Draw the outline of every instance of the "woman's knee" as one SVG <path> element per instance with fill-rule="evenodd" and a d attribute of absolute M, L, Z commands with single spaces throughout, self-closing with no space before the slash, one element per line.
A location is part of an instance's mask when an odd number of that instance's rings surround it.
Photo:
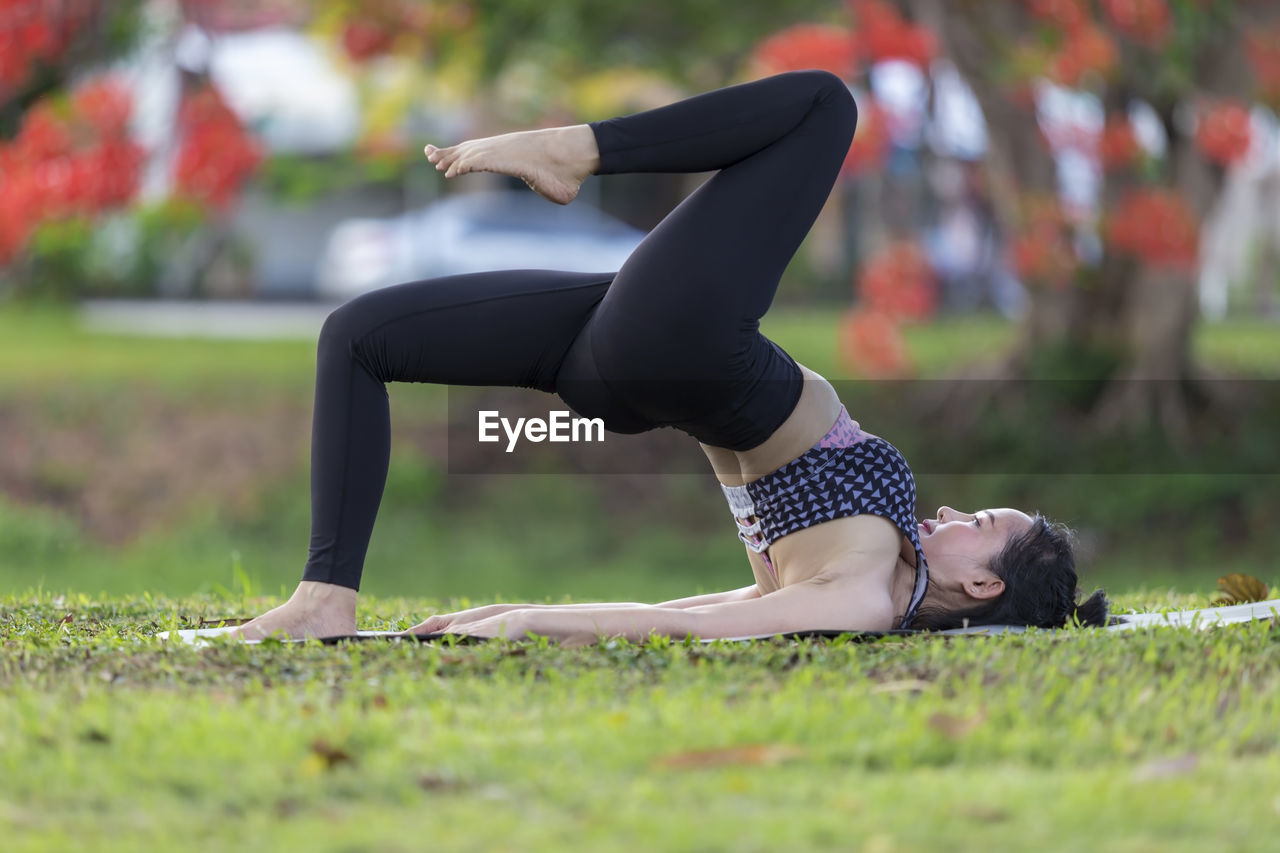
<path fill-rule="evenodd" d="M 388 321 L 403 315 L 409 306 L 403 290 L 393 287 L 366 292 L 350 299 L 329 313 L 321 328 L 320 343 L 348 345 L 361 339 Z"/>
<path fill-rule="evenodd" d="M 322 325 L 318 339 L 318 347 L 325 349 L 340 348 L 349 351 L 356 340 L 364 334 L 362 319 L 362 312 L 356 304 L 358 298 L 347 302 L 330 312 Z"/>
<path fill-rule="evenodd" d="M 812 90 L 816 106 L 852 140 L 858 119 L 857 104 L 847 83 L 837 75 L 829 71 L 820 69 L 805 69 L 789 73 L 800 76 Z"/>
<path fill-rule="evenodd" d="M 372 335 L 390 317 L 396 316 L 394 310 L 378 298 L 378 292 L 374 291 L 353 298 L 329 313 L 321 327 L 317 344 L 318 353 L 353 358 L 366 366 L 370 373 L 387 382 L 390 378 L 386 354 L 386 341 Z"/>

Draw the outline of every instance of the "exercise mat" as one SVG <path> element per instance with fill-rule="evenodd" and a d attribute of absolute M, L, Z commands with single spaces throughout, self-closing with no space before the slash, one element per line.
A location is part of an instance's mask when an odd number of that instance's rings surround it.
<path fill-rule="evenodd" d="M 1259 602 L 1191 610 L 1121 614 L 1113 616 L 1104 630 L 1128 630 L 1145 627 L 1184 627 L 1200 629 L 1256 620 L 1280 617 L 1280 599 Z M 701 639 L 700 643 L 729 642 L 742 642 L 781 636 L 786 639 L 797 639 L 849 635 L 855 640 L 897 635 L 987 635 L 1024 632 L 1025 626 L 986 625 L 932 632 L 909 630 L 894 630 L 879 632 L 862 632 L 819 630 L 749 635 L 720 639 Z M 320 642 L 327 644 L 358 640 L 387 639 L 429 643 L 451 635 L 457 643 L 487 642 L 488 638 L 448 634 L 443 632 L 407 635 L 392 631 L 357 631 L 356 634 L 323 638 Z M 173 631 L 183 643 L 204 645 L 211 639 L 231 631 L 235 626 Z M 171 632 L 159 632 L 155 637 L 167 640 Z M 306 642 L 300 639 L 282 641 L 297 643 Z M 246 640 L 249 644 L 262 642 L 258 640 Z"/>

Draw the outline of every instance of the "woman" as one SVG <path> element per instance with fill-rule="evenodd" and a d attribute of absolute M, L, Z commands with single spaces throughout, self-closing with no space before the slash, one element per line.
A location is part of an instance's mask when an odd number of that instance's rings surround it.
<path fill-rule="evenodd" d="M 482 170 L 517 176 L 547 199 L 567 205 L 590 174 L 718 171 L 654 228 L 617 272 L 600 274 L 523 270 L 472 273 L 392 286 L 356 297 L 330 314 L 319 336 L 312 446 L 312 535 L 302 582 L 287 603 L 240 627 L 242 637 L 354 634 L 356 593 L 388 469 L 390 428 L 386 381 L 533 387 L 558 394 L 575 412 L 621 434 L 671 425 L 698 439 L 726 495 L 757 582 L 750 587 L 656 604 L 499 605 L 432 617 L 409 630 L 520 638 L 528 631 L 577 644 L 604 634 L 643 640 L 650 633 L 708 638 L 822 629 L 864 631 L 994 622 L 1059 626 L 1076 616 L 1088 624 L 1105 621 L 1106 599 L 1100 590 L 1077 610 L 1074 563 L 1062 530 L 1008 507 L 967 514 L 943 506 L 934 518 L 916 524 L 914 480 L 898 450 L 852 421 L 829 383 L 796 361 L 757 330 L 786 267 L 827 198 L 854 133 L 857 108 L 846 84 L 829 72 L 805 69 L 723 88 L 644 112 L 580 125 L 514 133 L 424 151 L 446 178 Z"/>

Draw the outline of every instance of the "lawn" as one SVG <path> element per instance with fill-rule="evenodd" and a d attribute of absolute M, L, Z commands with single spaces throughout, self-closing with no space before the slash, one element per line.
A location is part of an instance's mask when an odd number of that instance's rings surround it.
<path fill-rule="evenodd" d="M 44 594 L 0 599 L 0 829 L 6 850 L 489 850 L 1099 850 L 1132 851 L 1273 850 L 1280 822 L 1280 633 L 1271 621 L 1198 632 L 1169 628 L 1122 634 L 1092 630 L 1007 636 L 698 644 L 660 638 L 565 649 L 543 642 L 322 644 L 192 647 L 154 640 L 152 633 L 267 603 L 234 599 L 89 598 Z M 363 598 L 361 627 L 403 628 L 441 602 Z M 1203 598 L 1129 597 L 1126 606 L 1203 605 Z"/>

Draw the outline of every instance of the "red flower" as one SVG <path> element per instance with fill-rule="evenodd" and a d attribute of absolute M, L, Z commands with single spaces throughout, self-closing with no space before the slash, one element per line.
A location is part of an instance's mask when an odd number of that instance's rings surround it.
<path fill-rule="evenodd" d="M 389 53 L 401 38 L 413 41 L 413 49 L 419 54 L 428 52 L 435 41 L 443 36 L 464 30 L 471 25 L 474 15 L 471 4 L 465 0 L 434 0 L 430 4 L 417 0 L 363 0 L 359 3 L 347 3 L 343 18 L 341 39 L 344 51 L 351 60 L 358 63 Z"/>
<path fill-rule="evenodd" d="M 871 256 L 863 266 L 857 278 L 857 295 L 860 302 L 871 310 L 897 319 L 914 320 L 926 319 L 934 313 L 937 300 L 937 288 L 932 270 L 923 251 L 912 241 L 898 241 L 887 245 Z"/>
<path fill-rule="evenodd" d="M 77 114 L 90 124 L 100 136 L 107 137 L 123 136 L 126 131 L 126 126 L 132 110 L 131 94 L 118 82 L 105 77 L 89 83 L 78 89 L 72 96 L 72 103 Z"/>
<path fill-rule="evenodd" d="M 84 170 L 85 176 L 82 180 L 86 190 L 89 207 L 95 211 L 124 204 L 132 198 L 139 183 L 142 165 L 145 161 L 145 153 L 140 146 L 125 140 L 111 140 L 85 152 L 78 160 L 77 165 Z"/>
<path fill-rule="evenodd" d="M 127 137 L 125 126 L 132 107 L 128 91 L 115 83 L 97 79 L 73 92 L 68 105 L 50 98 L 40 100 L 26 112 L 16 137 L 9 145 L 0 145 L 0 263 L 6 263 L 24 248 L 34 228 L 43 222 L 74 216 L 94 216 L 107 209 L 126 204 L 135 193 L 146 152 Z"/>
<path fill-rule="evenodd" d="M 0 263 L 7 263 L 25 244 L 38 220 L 39 197 L 30 174 L 25 172 L 18 173 L 8 172 L 4 183 L 0 185 Z"/>
<path fill-rule="evenodd" d="M 38 0 L 4 0 L 0 5 L 0 101 L 6 101 L 29 80 L 30 76 L 42 65 L 57 65 L 70 44 L 87 22 L 97 16 L 100 0 L 82 0 L 72 3 L 62 2 L 56 3 Z"/>
<path fill-rule="evenodd" d="M 855 374 L 870 378 L 884 378 L 904 374 L 911 366 L 899 327 L 890 315 L 872 310 L 853 310 L 845 314 L 838 331 L 838 349 L 842 364 Z"/>
<path fill-rule="evenodd" d="M 785 29 L 761 42 L 754 50 L 752 59 L 767 74 L 813 68 L 827 70 L 843 78 L 851 77 L 856 69 L 857 57 L 857 45 L 853 34 L 841 27 L 817 24 L 799 24 Z"/>
<path fill-rule="evenodd" d="M 1249 112 L 1246 107 L 1238 102 L 1222 102 L 1203 111 L 1195 133 L 1196 143 L 1206 157 L 1222 165 L 1229 165 L 1241 159 L 1248 153 L 1251 142 L 1251 125 Z"/>
<path fill-rule="evenodd" d="M 186 97 L 180 107 L 179 118 L 182 140 L 177 157 L 175 176 L 178 193 L 215 208 L 225 209 L 236 199 L 243 184 L 262 159 L 262 151 L 213 87 L 208 85 Z"/>
<path fill-rule="evenodd" d="M 14 141 L 14 146 L 20 157 L 29 163 L 34 163 L 65 156 L 71 152 L 73 145 L 70 129 L 67 124 L 57 113 L 48 99 L 43 99 L 25 113 L 20 129 Z"/>
<path fill-rule="evenodd" d="M 1011 242 L 1009 248 L 1010 262 L 1021 280 L 1031 285 L 1046 285 L 1059 289 L 1066 287 L 1070 282 L 1077 265 L 1075 253 L 1059 231 L 1040 226 L 1020 233 Z"/>
<path fill-rule="evenodd" d="M 1008 249 L 1010 263 L 1021 280 L 1032 286 L 1045 286 L 1061 290 L 1070 284 L 1079 263 L 1072 240 L 1072 226 L 1056 197 L 1029 197 L 1024 200 L 1021 225 L 1011 240 Z"/>
<path fill-rule="evenodd" d="M 1089 73 L 1095 73 L 1106 78 L 1117 66 L 1118 54 L 1115 44 L 1107 34 L 1093 24 L 1085 24 L 1068 36 L 1052 62 L 1051 73 L 1055 80 L 1065 86 L 1074 87 Z"/>
<path fill-rule="evenodd" d="M 1118 30 L 1131 39 L 1150 48 L 1159 48 L 1168 38 L 1171 31 L 1171 19 L 1167 3 L 1163 0 L 1102 0 L 1102 7 L 1109 18 Z"/>
<path fill-rule="evenodd" d="M 1125 196 L 1107 218 L 1105 232 L 1109 245 L 1116 250 L 1135 255 L 1148 264 L 1186 269 L 1194 266 L 1197 260 L 1198 242 L 1198 225 L 1193 213 L 1182 197 L 1172 190 L 1152 188 L 1130 192 Z"/>
<path fill-rule="evenodd" d="M 347 54 L 353 61 L 361 62 L 388 52 L 395 39 L 395 31 L 376 22 L 358 19 L 347 22 L 342 32 L 342 44 Z"/>
<path fill-rule="evenodd" d="M 1058 29 L 1070 33 L 1074 32 L 1089 20 L 1089 13 L 1082 0 L 1028 0 L 1031 15 L 1039 20 L 1052 24 Z"/>
<path fill-rule="evenodd" d="M 1109 171 L 1133 165 L 1141 158 L 1142 150 L 1129 120 L 1122 113 L 1109 116 L 1098 140 L 1098 154 L 1104 170 Z"/>
<path fill-rule="evenodd" d="M 868 55 L 874 61 L 900 59 L 926 67 L 937 53 L 937 43 L 935 35 L 925 28 L 916 26 L 903 19 L 892 6 L 882 0 L 848 0 L 848 8 L 856 22 L 856 31 L 862 40 Z"/>

